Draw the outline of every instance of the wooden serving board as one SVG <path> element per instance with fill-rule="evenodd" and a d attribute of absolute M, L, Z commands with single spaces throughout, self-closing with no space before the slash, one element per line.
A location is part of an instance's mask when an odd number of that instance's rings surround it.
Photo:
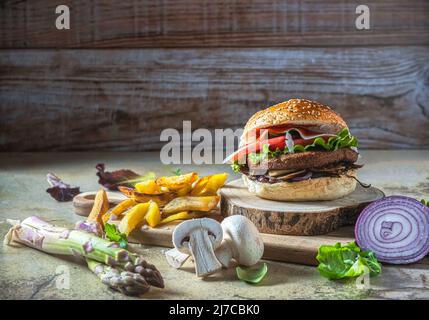
<path fill-rule="evenodd" d="M 291 235 L 273 234 L 273 232 L 288 230 L 293 230 L 292 219 L 302 220 L 294 225 L 307 221 L 313 221 L 318 227 L 310 226 L 309 230 L 327 231 L 322 223 L 329 224 L 329 229 L 336 228 L 343 224 L 352 224 L 363 207 L 369 203 L 384 196 L 383 192 L 375 188 L 364 189 L 359 186 L 353 194 L 346 198 L 334 201 L 289 203 L 264 200 L 249 194 L 242 183 L 236 180 L 224 186 L 221 191 L 222 198 L 221 203 L 221 214 L 213 214 L 208 217 L 222 221 L 223 215 L 238 214 L 244 214 L 256 223 L 262 234 L 265 248 L 263 259 L 309 265 L 317 265 L 316 255 L 319 247 L 324 244 L 346 243 L 354 240 L 353 226 L 342 227 L 323 235 L 310 236 L 302 235 Z M 176 222 L 155 228 L 145 227 L 132 233 L 129 238 L 129 242 L 173 248 L 171 239 L 174 228 L 180 222 Z M 295 216 L 300 218 L 287 218 L 288 215 Z M 281 223 L 289 220 L 289 224 Z M 331 218 L 323 219 L 324 215 Z M 271 234 L 265 233 L 270 230 Z"/>
<path fill-rule="evenodd" d="M 343 227 L 335 231 L 325 235 L 313 236 L 301 236 L 262 234 L 264 245 L 264 253 L 263 258 L 267 260 L 279 261 L 307 265 L 317 265 L 316 255 L 319 247 L 324 244 L 334 244 L 338 242 L 344 243 L 349 242 L 354 240 L 354 234 L 352 225 L 347 227 Z M 172 248 L 172 233 L 177 222 L 157 228 L 146 228 L 133 232 L 129 238 L 129 242 Z M 220 220 L 223 218 L 219 215 L 214 215 L 209 217 Z"/>
<path fill-rule="evenodd" d="M 243 215 L 250 219 L 256 226 L 260 232 L 264 233 L 288 235 L 319 235 L 328 233 L 337 229 L 342 226 L 347 225 L 354 224 L 361 211 L 370 203 L 384 197 L 384 193 L 380 190 L 374 187 L 364 188 L 358 184 L 356 190 L 348 196 L 340 199 L 328 201 L 300 202 L 285 202 L 262 199 L 249 192 L 241 179 L 230 182 L 220 190 L 222 198 L 220 208 L 222 216 L 238 215 Z"/>

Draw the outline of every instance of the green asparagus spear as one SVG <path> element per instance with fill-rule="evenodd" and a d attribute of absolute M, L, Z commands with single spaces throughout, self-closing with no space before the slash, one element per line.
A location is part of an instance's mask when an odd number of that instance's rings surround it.
<path fill-rule="evenodd" d="M 113 267 L 108 266 L 96 261 L 86 258 L 86 261 L 90 270 L 94 272 L 98 276 L 102 282 L 111 288 L 120 292 L 127 295 L 139 295 L 144 293 L 149 290 L 150 286 L 147 282 L 144 277 L 139 274 L 126 271 L 121 272 L 117 269 Z"/>
<path fill-rule="evenodd" d="M 104 264 L 88 258 L 85 259 L 89 269 L 98 276 L 101 281 L 112 289 L 127 295 L 139 295 L 144 293 L 149 290 L 150 286 L 144 278 L 140 274 L 121 270 L 117 268 L 105 265 Z M 88 232 L 100 237 L 102 237 L 104 233 L 100 224 L 96 221 L 78 221 L 76 224 L 74 229 Z"/>
<path fill-rule="evenodd" d="M 70 230 L 52 225 L 44 221 L 37 217 L 33 216 L 24 220 L 19 224 L 12 227 L 7 236 L 9 238 L 7 242 L 15 241 L 48 253 L 55 254 L 80 256 L 94 260 L 115 268 L 119 268 L 132 273 L 136 273 L 142 276 L 149 285 L 162 288 L 164 287 L 163 279 L 156 267 L 146 262 L 142 256 L 120 248 L 116 243 L 108 241 L 90 233 L 76 230 Z"/>

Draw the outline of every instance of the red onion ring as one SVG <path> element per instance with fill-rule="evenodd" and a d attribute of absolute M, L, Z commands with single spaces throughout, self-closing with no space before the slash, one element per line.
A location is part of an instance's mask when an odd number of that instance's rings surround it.
<path fill-rule="evenodd" d="M 422 259 L 429 253 L 429 207 L 414 199 L 403 196 L 390 196 L 374 202 L 365 208 L 360 215 L 355 226 L 355 232 L 356 242 L 362 250 L 372 250 L 379 261 L 394 264 L 404 264 L 413 263 Z"/>
<path fill-rule="evenodd" d="M 295 177 L 291 179 L 291 181 L 295 182 L 307 180 L 311 178 L 312 176 L 312 172 L 308 171 L 310 172 L 305 173 L 304 175 Z"/>

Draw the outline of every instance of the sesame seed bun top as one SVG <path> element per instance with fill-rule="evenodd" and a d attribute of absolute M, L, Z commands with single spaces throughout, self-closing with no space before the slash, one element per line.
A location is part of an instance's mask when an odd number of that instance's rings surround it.
<path fill-rule="evenodd" d="M 254 114 L 248 121 L 244 129 L 243 138 L 250 131 L 256 129 L 268 128 L 274 126 L 291 124 L 299 126 L 314 127 L 319 128 L 320 132 L 336 134 L 344 128 L 348 128 L 347 125 L 340 115 L 335 112 L 329 107 L 316 102 L 304 99 L 291 99 L 260 111 Z"/>

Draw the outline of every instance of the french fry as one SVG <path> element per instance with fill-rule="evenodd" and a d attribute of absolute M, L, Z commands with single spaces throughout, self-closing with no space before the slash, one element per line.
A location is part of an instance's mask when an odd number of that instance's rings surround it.
<path fill-rule="evenodd" d="M 125 211 L 131 207 L 137 204 L 137 203 L 134 199 L 130 198 L 132 199 L 127 199 L 123 201 L 118 204 L 113 208 L 105 214 L 102 217 L 103 223 L 105 224 L 109 220 L 112 215 L 118 216 L 118 217 L 122 216 Z"/>
<path fill-rule="evenodd" d="M 198 181 L 197 180 L 194 184 L 191 191 L 191 195 L 194 196 L 198 196 L 203 190 L 207 184 L 211 176 L 203 176 L 205 177 L 201 177 Z"/>
<path fill-rule="evenodd" d="M 145 203 L 140 203 L 131 208 L 123 218 L 120 222 L 118 226 L 118 230 L 128 236 L 138 225 L 145 222 L 145 217 L 148 211 L 150 204 L 149 202 Z"/>
<path fill-rule="evenodd" d="M 185 187 L 188 185 L 193 185 L 191 184 L 198 180 L 198 175 L 196 172 L 192 172 L 184 175 L 176 176 L 161 177 L 156 180 L 156 182 L 159 186 L 166 187 L 170 190 L 175 191 L 176 191 Z"/>
<path fill-rule="evenodd" d="M 222 187 L 224 186 L 227 179 L 229 175 L 228 173 L 219 173 L 221 174 L 216 174 L 211 176 L 207 184 L 201 194 L 202 195 L 204 196 L 217 195 L 217 191 Z"/>
<path fill-rule="evenodd" d="M 193 196 L 212 196 L 217 195 L 217 191 L 224 185 L 228 177 L 228 173 L 219 173 L 221 174 L 217 174 L 209 176 L 204 177 L 199 180 L 193 188 L 191 192 L 192 197 Z"/>
<path fill-rule="evenodd" d="M 161 214 L 158 206 L 156 202 L 151 201 L 150 203 L 145 217 L 146 221 L 150 227 L 155 227 L 160 223 L 161 219 Z"/>
<path fill-rule="evenodd" d="M 196 197 L 188 196 L 183 197 L 179 197 L 174 199 L 164 206 L 163 210 L 163 214 L 168 214 L 166 215 L 177 213 L 183 211 L 205 211 L 205 212 L 215 209 L 221 197 L 217 196 Z"/>
<path fill-rule="evenodd" d="M 128 209 L 137 204 L 134 199 L 127 199 L 123 201 L 110 210 L 110 214 L 111 213 L 117 216 L 123 215 L 124 212 Z"/>
<path fill-rule="evenodd" d="M 186 220 L 196 218 L 200 218 L 204 216 L 208 213 L 198 213 L 186 211 L 182 211 L 175 214 L 173 214 L 165 218 L 160 221 L 159 225 L 172 222 L 178 220 Z"/>
<path fill-rule="evenodd" d="M 92 208 L 90 213 L 87 218 L 87 221 L 95 221 L 99 223 L 104 226 L 102 217 L 104 216 L 109 209 L 109 202 L 107 196 L 107 195 L 104 189 L 100 189 L 97 193 L 94 200 L 94 204 Z"/>
<path fill-rule="evenodd" d="M 148 181 L 141 182 L 136 184 L 135 187 L 136 191 L 140 193 L 151 195 L 158 195 L 170 191 L 166 188 L 162 187 L 157 184 L 155 180 L 146 180 Z"/>
<path fill-rule="evenodd" d="M 135 192 L 136 191 L 132 188 L 127 187 L 123 186 L 118 186 L 118 190 L 123 194 L 129 198 L 132 198 Z"/>
<path fill-rule="evenodd" d="M 179 196 L 180 197 L 189 195 L 190 191 L 191 193 L 192 187 L 191 185 L 188 185 L 176 191 L 177 196 Z"/>
<path fill-rule="evenodd" d="M 137 192 L 134 189 L 120 186 L 118 188 L 123 194 L 139 203 L 143 203 L 151 201 L 151 200 L 155 202 L 160 206 L 163 206 L 169 202 L 175 197 L 175 193 L 171 192 L 163 193 L 159 195 L 150 195 Z"/>
<path fill-rule="evenodd" d="M 172 200 L 175 196 L 175 194 L 171 192 L 167 193 L 166 193 L 159 195 L 147 195 L 139 193 L 135 193 L 133 199 L 138 202 L 141 203 L 152 201 L 156 202 L 159 206 L 163 206 Z"/>
<path fill-rule="evenodd" d="M 202 217 L 206 215 L 218 205 L 220 198 L 217 194 L 218 189 L 224 185 L 228 176 L 227 172 L 199 178 L 197 173 L 193 172 L 185 175 L 163 177 L 142 182 L 136 184 L 135 189 L 121 186 L 117 188 L 129 198 L 110 211 L 105 217 L 106 222 L 112 214 L 121 215 L 125 210 L 130 209 L 120 223 L 120 231 L 128 235 L 138 224 L 145 223 L 152 227 L 177 220 L 183 220 Z"/>

